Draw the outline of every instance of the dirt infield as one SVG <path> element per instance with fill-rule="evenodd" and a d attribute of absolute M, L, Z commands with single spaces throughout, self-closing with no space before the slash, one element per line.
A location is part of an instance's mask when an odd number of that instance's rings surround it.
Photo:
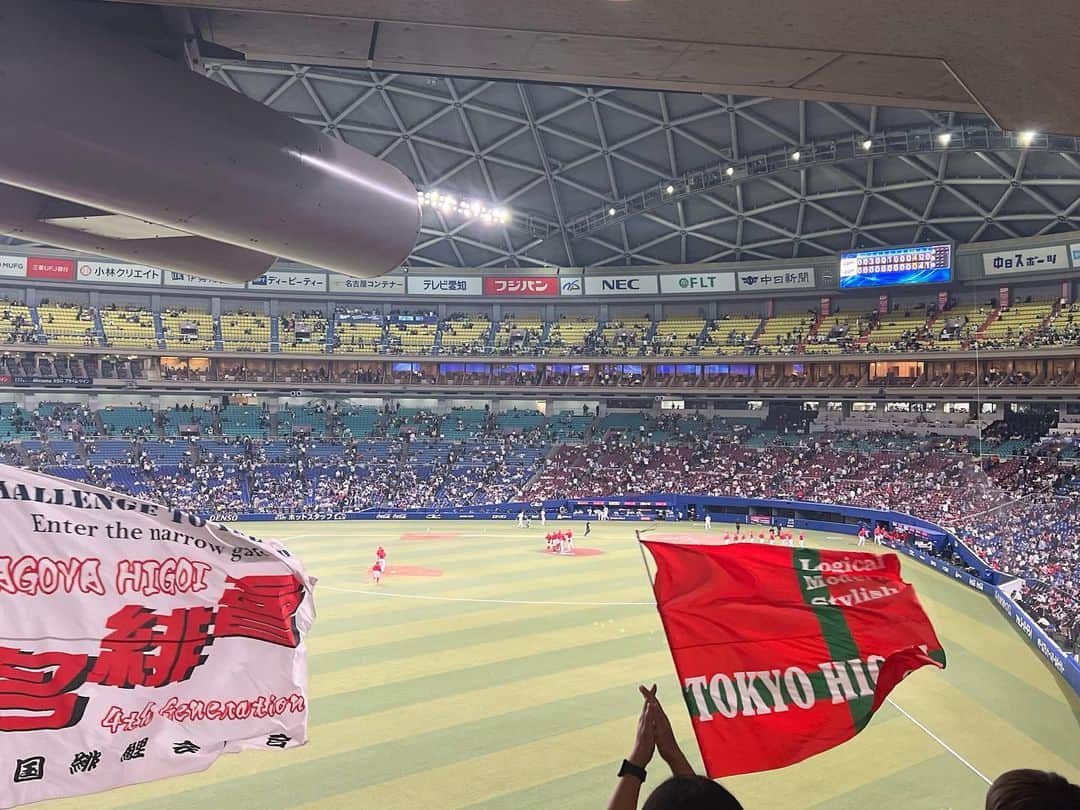
<path fill-rule="evenodd" d="M 462 537 L 461 533 L 457 532 L 407 532 L 399 535 L 399 540 L 406 542 L 422 542 L 429 541 L 434 542 L 456 540 Z"/>
<path fill-rule="evenodd" d="M 653 533 L 642 534 L 642 540 L 647 540 L 660 542 L 684 544 L 694 544 L 703 542 L 706 538 L 701 535 L 696 535 L 673 533 Z"/>
<path fill-rule="evenodd" d="M 547 554 L 551 556 L 567 556 L 565 557 L 578 556 L 584 557 L 593 556 L 598 556 L 604 554 L 604 550 L 597 548 L 579 547 L 575 547 L 573 554 L 564 555 L 544 549 L 536 549 L 537 553 Z"/>

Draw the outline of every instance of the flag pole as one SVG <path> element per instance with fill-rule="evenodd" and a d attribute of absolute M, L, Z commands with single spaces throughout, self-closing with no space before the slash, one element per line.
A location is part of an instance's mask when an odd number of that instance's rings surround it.
<path fill-rule="evenodd" d="M 645 553 L 641 536 L 643 532 L 640 530 L 634 530 L 641 554 L 647 578 L 651 589 L 655 592 L 655 579 L 648 563 L 648 559 Z M 645 532 L 651 531 L 651 529 L 646 529 Z"/>

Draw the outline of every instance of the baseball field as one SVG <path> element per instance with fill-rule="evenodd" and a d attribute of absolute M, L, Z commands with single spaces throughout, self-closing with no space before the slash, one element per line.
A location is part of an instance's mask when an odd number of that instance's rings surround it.
<path fill-rule="evenodd" d="M 49 804 L 45 808 L 150 810 L 320 808 L 522 810 L 537 808 L 595 809 L 605 807 L 620 760 L 629 752 L 640 706 L 636 684 L 656 682 L 691 761 L 699 761 L 633 532 L 634 524 L 594 523 L 589 538 L 574 524 L 580 554 L 570 558 L 542 553 L 544 528 L 520 529 L 508 522 L 383 522 L 243 524 L 245 532 L 283 540 L 317 578 L 318 621 L 308 641 L 311 708 L 310 744 L 298 749 L 224 756 L 207 772 Z M 836 749 L 784 770 L 733 778 L 725 782 L 747 808 L 884 808 L 976 810 L 981 807 L 988 779 L 1016 766 L 1056 770 L 1080 782 L 1080 703 L 988 599 L 910 560 L 903 560 L 904 576 L 915 585 L 948 653 L 947 670 L 921 669 L 904 681 L 860 736 Z M 388 550 L 389 571 L 377 587 L 367 574 L 378 543 Z M 808 543 L 823 547 L 854 547 L 850 538 L 810 533 Z M 664 777 L 662 762 L 653 760 L 649 784 Z M 701 527 L 680 527 L 680 534 L 701 534 Z"/>

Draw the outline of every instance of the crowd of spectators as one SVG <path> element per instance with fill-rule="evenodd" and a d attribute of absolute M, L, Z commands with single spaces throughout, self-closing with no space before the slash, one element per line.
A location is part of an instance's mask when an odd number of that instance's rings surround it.
<path fill-rule="evenodd" d="M 582 442 L 552 447 L 559 439 L 555 423 L 526 421 L 512 430 L 486 410 L 480 417 L 393 409 L 382 411 L 370 435 L 355 437 L 341 430 L 330 413 L 323 414 L 336 438 L 304 432 L 276 439 L 161 440 L 182 446 L 179 460 L 167 464 L 143 450 L 144 440 L 135 439 L 130 456 L 89 463 L 95 439 L 79 432 L 92 422 L 92 412 L 79 405 L 58 405 L 11 417 L 30 420 L 40 435 L 65 435 L 83 450 L 54 453 L 33 443 L 24 452 L 5 446 L 3 458 L 147 496 L 176 508 L 215 513 L 238 511 L 357 511 L 370 508 L 456 507 L 482 504 L 657 492 L 777 498 L 827 502 L 909 513 L 951 529 L 973 550 L 1000 570 L 1022 576 L 1029 586 L 1021 597 L 1044 626 L 1073 640 L 1080 632 L 1080 512 L 1073 475 L 1061 461 L 1065 448 L 1058 441 L 1005 458 L 973 454 L 969 437 L 914 436 L 899 431 L 807 433 L 805 420 L 772 421 L 770 429 L 677 413 L 655 414 Z M 185 407 L 172 421 L 211 421 L 219 406 Z M 1013 435 L 1018 425 L 1008 425 L 996 440 Z"/>
<path fill-rule="evenodd" d="M 1076 642 L 1080 631 L 1080 504 L 1074 496 L 1057 494 L 1073 476 L 1051 457 L 1036 454 L 1000 460 L 970 455 L 967 439 L 928 438 L 919 442 L 904 434 L 847 435 L 822 433 L 781 435 L 767 448 L 754 447 L 750 430 L 736 431 L 728 435 L 703 437 L 691 444 L 660 445 L 623 435 L 585 445 L 560 447 L 544 464 L 525 494 L 531 500 L 665 492 L 821 501 L 910 513 L 958 532 L 979 554 L 1001 570 L 1024 577 L 1031 585 L 1028 600 L 1044 625 Z M 840 449 L 870 443 L 874 450 Z"/>

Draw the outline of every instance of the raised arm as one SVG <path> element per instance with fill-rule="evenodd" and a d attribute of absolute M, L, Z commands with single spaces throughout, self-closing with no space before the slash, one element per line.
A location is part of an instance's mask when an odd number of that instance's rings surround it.
<path fill-rule="evenodd" d="M 656 749 L 655 736 L 655 721 L 656 705 L 645 700 L 639 719 L 635 741 L 632 750 L 620 769 L 616 787 L 608 806 L 608 810 L 636 810 L 639 796 L 644 780 L 645 768 L 652 758 Z"/>

